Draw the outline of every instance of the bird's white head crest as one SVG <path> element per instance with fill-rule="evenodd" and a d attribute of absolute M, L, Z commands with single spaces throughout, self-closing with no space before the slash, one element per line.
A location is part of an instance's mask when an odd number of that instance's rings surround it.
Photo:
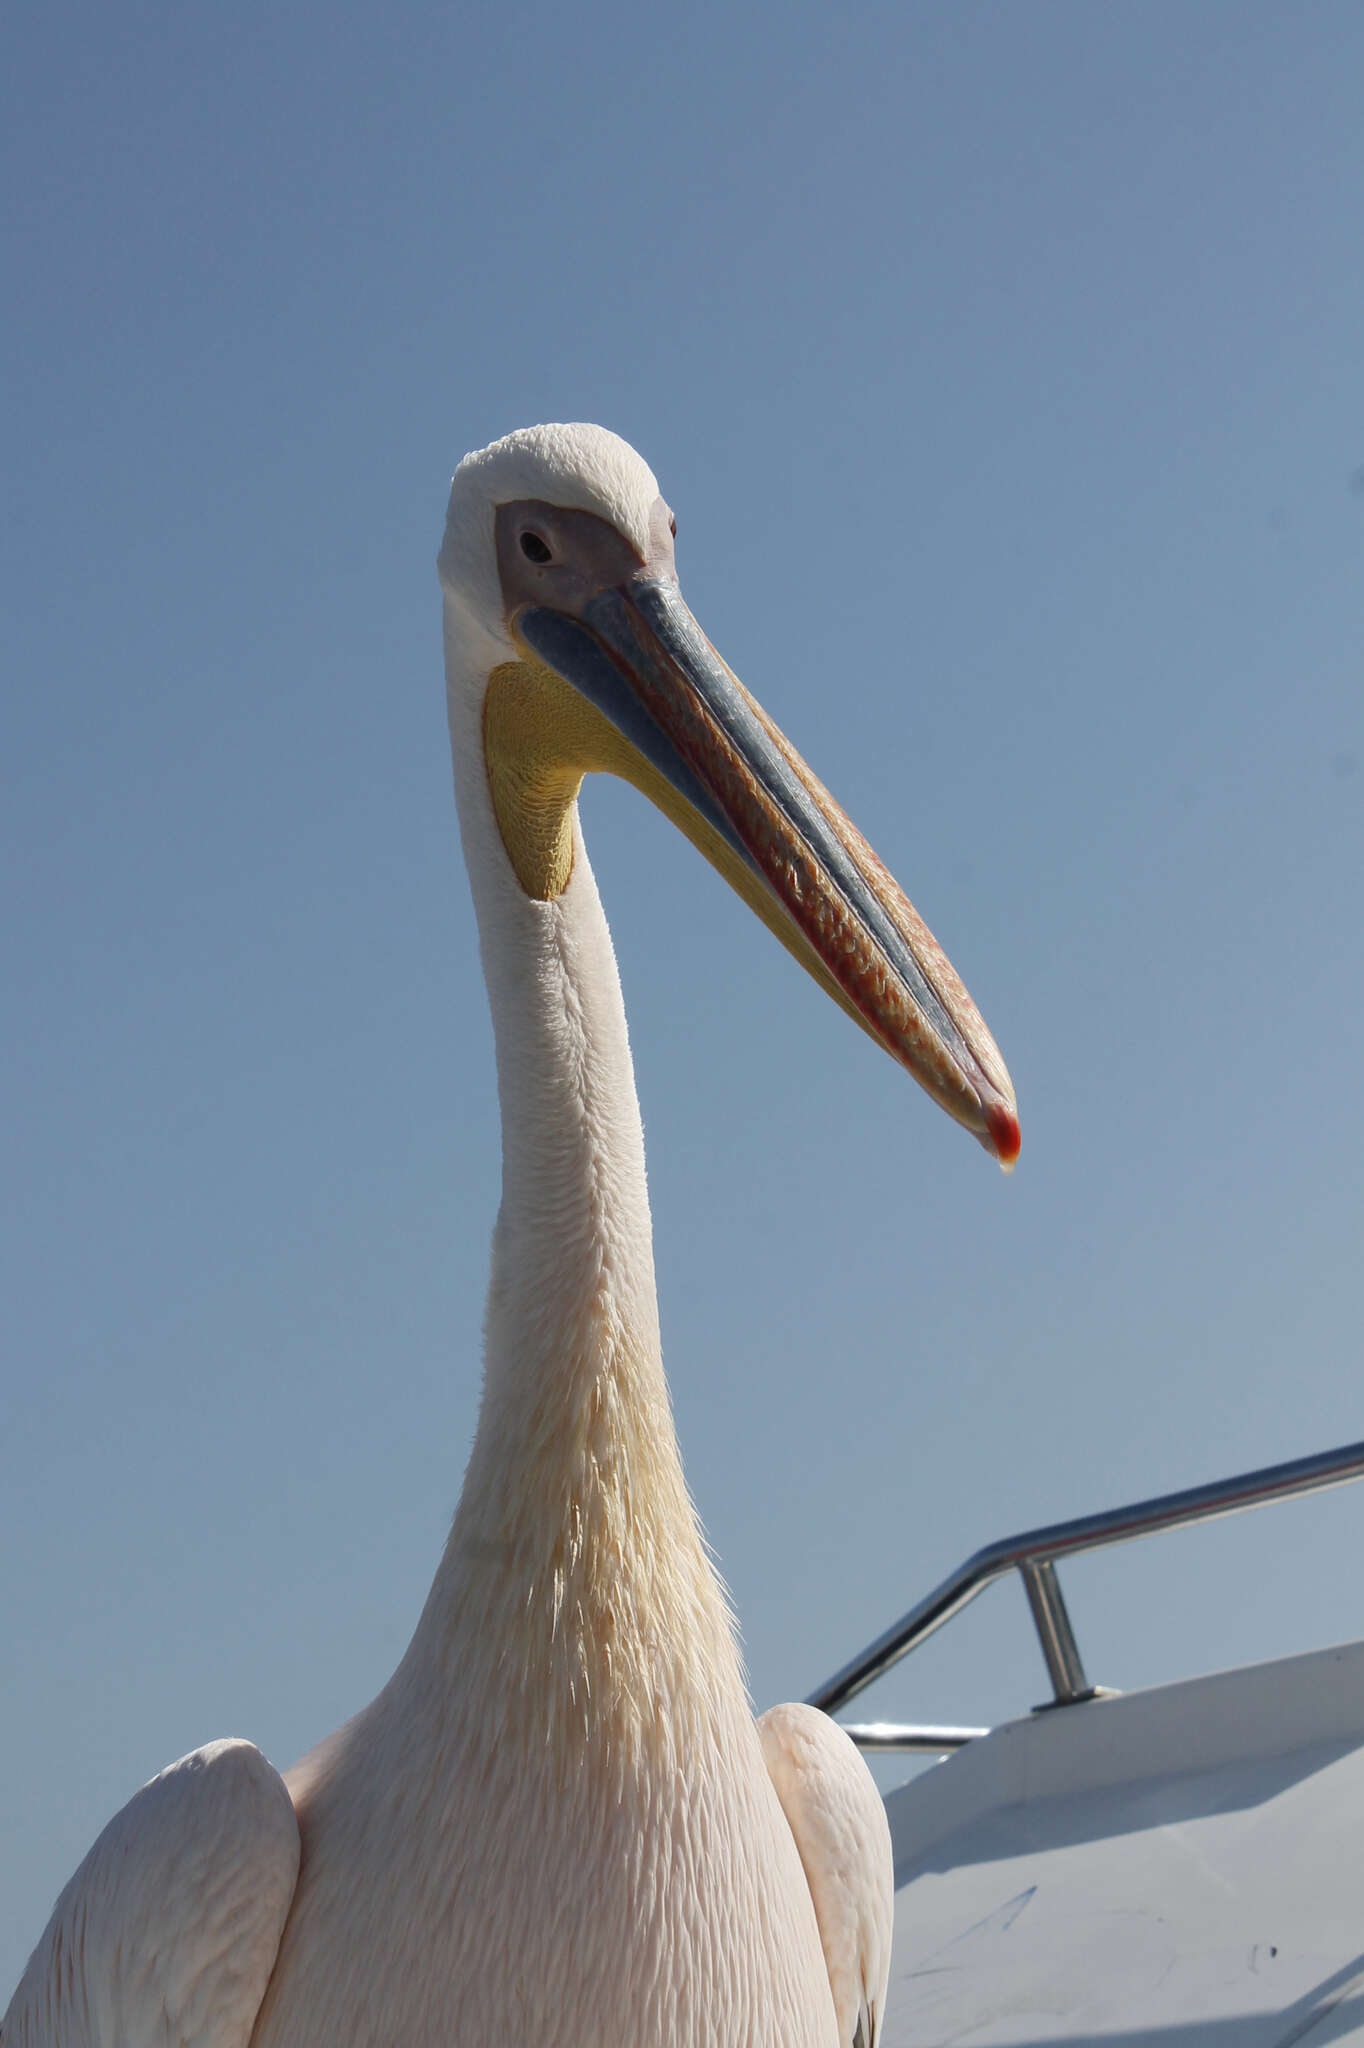
<path fill-rule="evenodd" d="M 516 431 L 463 458 L 452 479 L 438 568 L 447 606 L 478 668 L 484 670 L 515 655 L 504 617 L 504 601 L 496 564 L 494 531 L 496 506 L 515 500 L 541 500 L 563 508 L 591 513 L 610 523 L 642 556 L 648 551 L 651 520 L 660 489 L 648 464 L 619 436 L 594 424 L 544 424 Z"/>

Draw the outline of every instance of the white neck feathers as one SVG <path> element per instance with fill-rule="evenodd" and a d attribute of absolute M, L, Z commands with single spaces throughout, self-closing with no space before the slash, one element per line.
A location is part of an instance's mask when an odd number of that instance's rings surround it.
<path fill-rule="evenodd" d="M 574 1746 L 602 1734 L 628 1750 L 657 1739 L 659 1722 L 748 1711 L 727 1603 L 706 1557 L 685 1487 L 661 1360 L 642 1135 L 618 973 L 594 880 L 576 824 L 573 878 L 550 903 L 525 896 L 497 833 L 484 764 L 478 694 L 452 675 L 450 697 L 456 792 L 495 1032 L 503 1146 L 503 1196 L 494 1238 L 479 1426 L 449 1544 L 414 1646 L 457 1657 L 467 1684 L 470 1661 L 497 1645 L 508 1714 L 520 1698 Z"/>

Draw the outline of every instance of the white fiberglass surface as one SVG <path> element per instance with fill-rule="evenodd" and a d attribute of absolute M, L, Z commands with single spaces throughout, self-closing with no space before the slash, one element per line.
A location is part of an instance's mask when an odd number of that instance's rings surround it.
<path fill-rule="evenodd" d="M 1364 2039 L 1364 1889 L 1360 1873 L 1364 1783 L 1364 1645 L 1355 1645 L 1033 1717 L 1001 1729 L 888 1798 L 898 1873 L 894 1956 L 885 2048 L 1083 2048 L 1311 2048 Z"/>

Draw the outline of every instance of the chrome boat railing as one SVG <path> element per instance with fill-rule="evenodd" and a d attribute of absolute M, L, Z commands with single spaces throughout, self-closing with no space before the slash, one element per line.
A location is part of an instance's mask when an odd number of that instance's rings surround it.
<path fill-rule="evenodd" d="M 1087 1677 L 1055 1567 L 1058 1559 L 1336 1486 L 1364 1477 L 1364 1441 L 1006 1538 L 980 1548 L 932 1592 L 809 1696 L 809 1704 L 834 1714 L 1008 1572 L 1017 1570 L 1023 1582 L 1054 1693 L 1053 1706 L 1069 1706 L 1101 1694 Z M 942 1754 L 990 1731 L 984 1729 L 932 1727 L 878 1723 L 844 1726 L 863 1749 Z"/>

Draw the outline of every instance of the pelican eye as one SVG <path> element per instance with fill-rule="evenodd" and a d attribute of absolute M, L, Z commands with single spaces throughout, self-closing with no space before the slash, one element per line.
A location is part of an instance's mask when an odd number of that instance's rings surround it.
<path fill-rule="evenodd" d="M 675 539 L 677 534 L 677 524 L 675 516 L 670 516 L 669 524 L 671 536 Z"/>
<path fill-rule="evenodd" d="M 520 545 L 523 555 L 533 562 L 543 564 L 552 560 L 552 551 L 540 536 L 531 531 L 523 531 L 520 536 Z"/>

